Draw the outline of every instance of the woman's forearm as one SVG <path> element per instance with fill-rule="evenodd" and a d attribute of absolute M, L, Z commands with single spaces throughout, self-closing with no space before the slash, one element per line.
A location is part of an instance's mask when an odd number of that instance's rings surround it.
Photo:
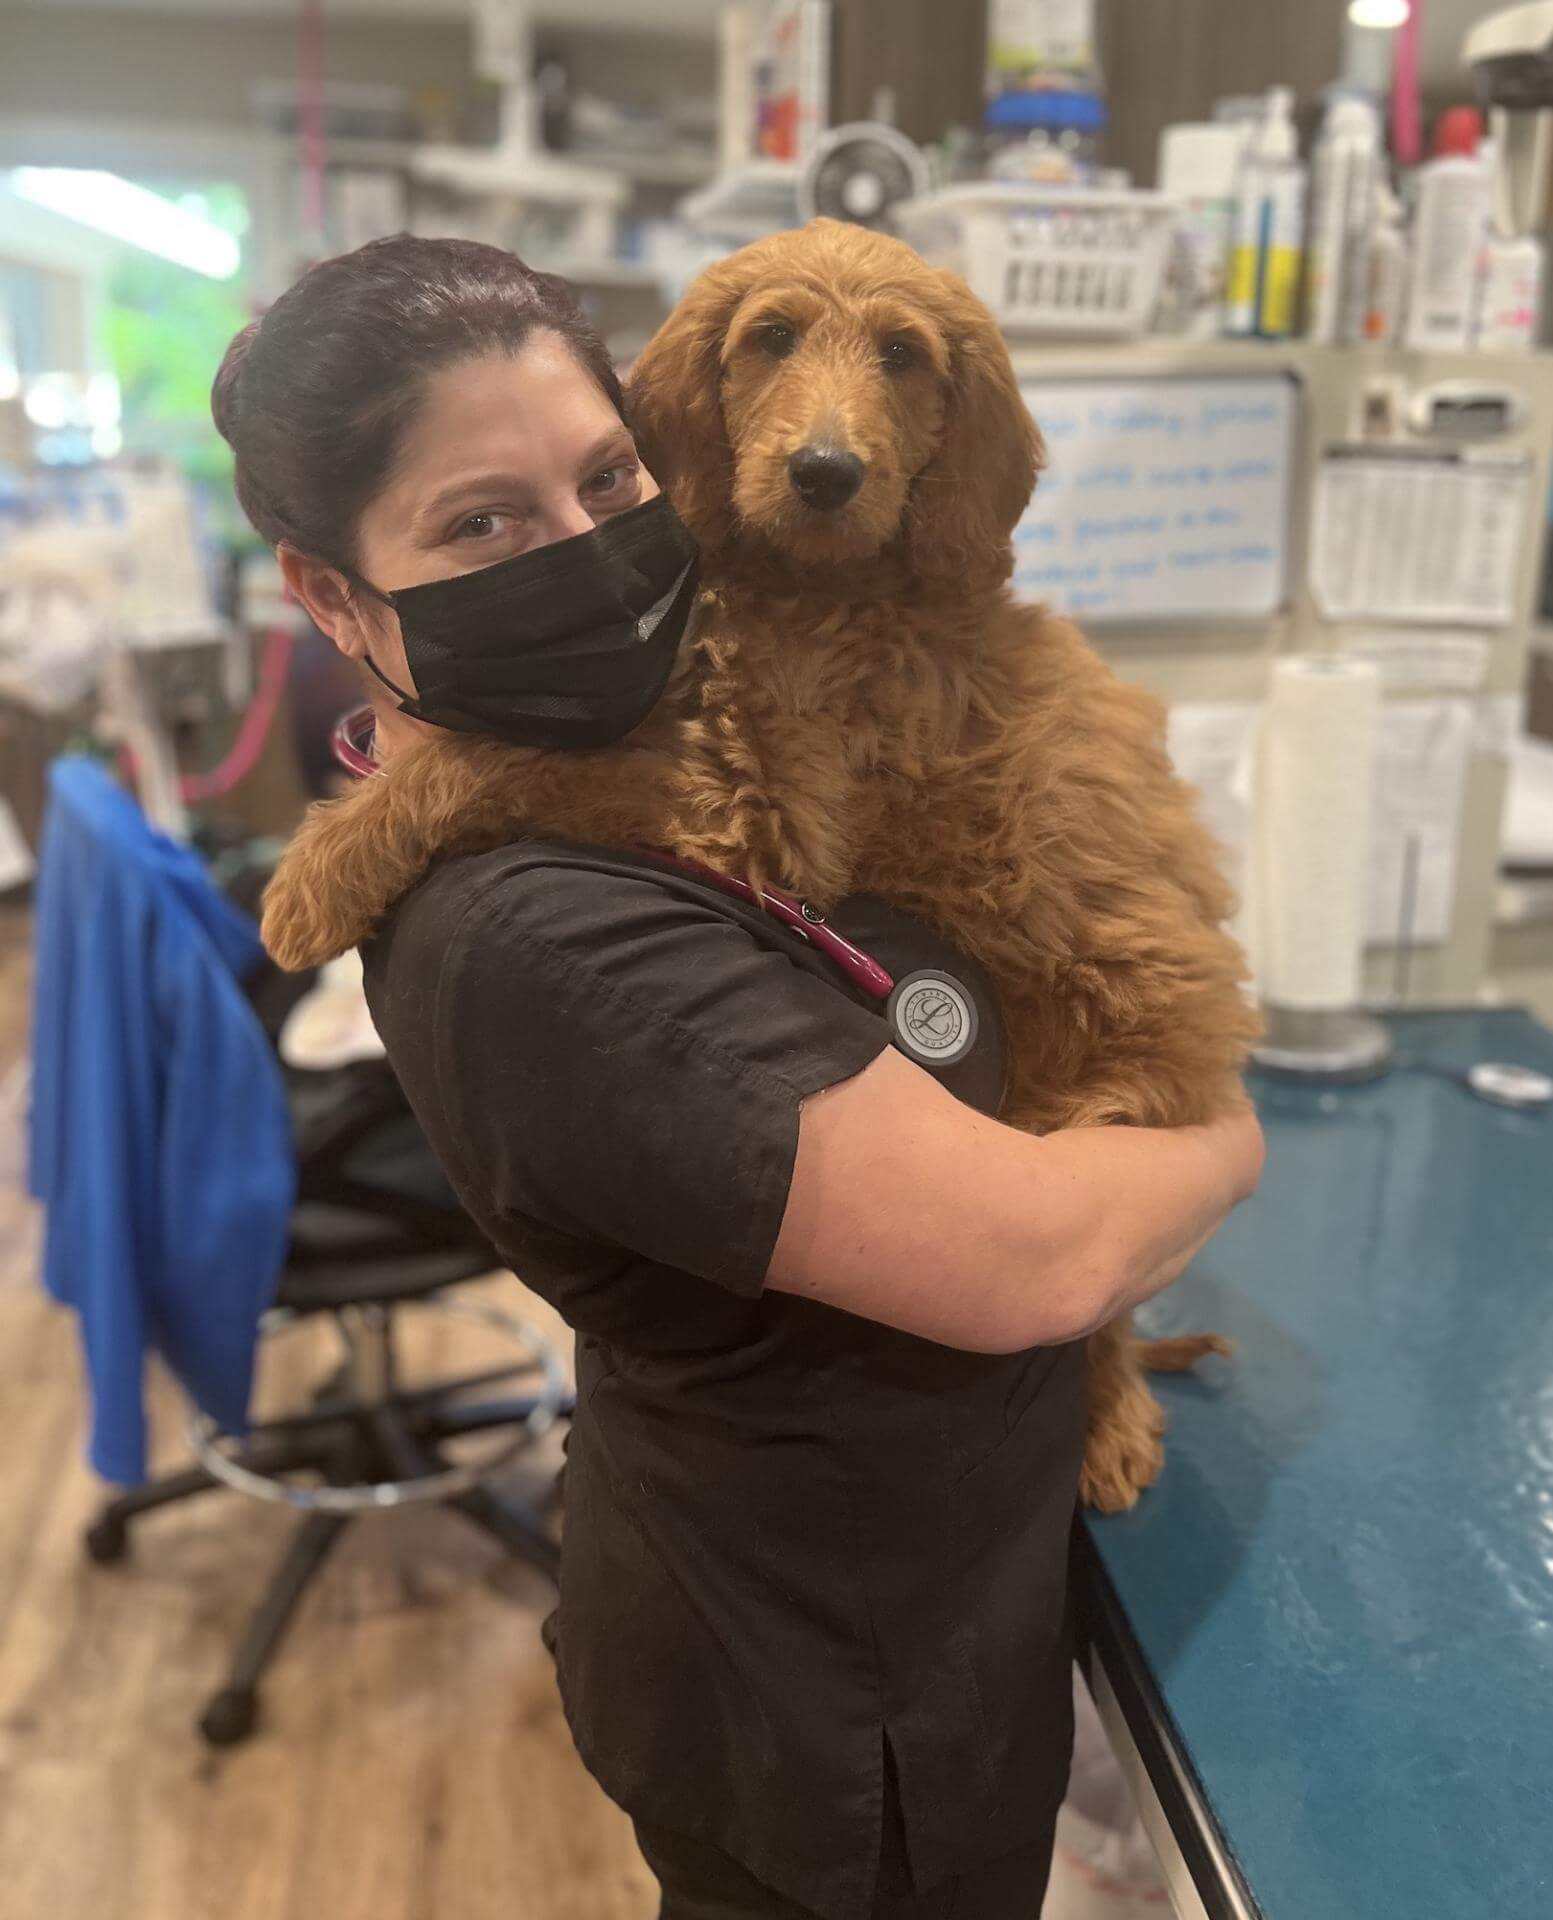
<path fill-rule="evenodd" d="M 890 1049 L 854 1079 L 804 1103 L 785 1217 L 767 1275 L 768 1284 L 966 1351 L 1007 1352 L 1075 1339 L 1164 1285 L 1254 1184 L 1260 1168 L 1260 1136 L 1249 1112 L 1205 1126 L 1177 1129 L 1087 1128 L 1036 1139 L 968 1109 L 895 1050 Z"/>
<path fill-rule="evenodd" d="M 1078 1333 L 1088 1331 L 1149 1298 L 1176 1277 L 1232 1210 L 1254 1187 L 1261 1163 L 1260 1135 L 1248 1113 L 1228 1121 L 1178 1129 L 1084 1128 L 1041 1139 L 1029 1204 L 1042 1238 L 1061 1237 L 1054 1269 L 1063 1275 Z"/>

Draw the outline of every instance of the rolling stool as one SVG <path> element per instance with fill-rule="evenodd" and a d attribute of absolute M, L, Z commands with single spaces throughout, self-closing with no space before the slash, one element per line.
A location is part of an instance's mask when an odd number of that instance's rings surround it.
<path fill-rule="evenodd" d="M 192 1417 L 189 1436 L 198 1464 L 118 1495 L 104 1506 L 85 1535 L 87 1552 L 103 1565 L 127 1553 L 129 1523 L 148 1512 L 221 1486 L 294 1508 L 304 1516 L 234 1655 L 225 1683 L 210 1699 L 197 1724 L 209 1744 L 228 1747 L 249 1737 L 258 1719 L 258 1685 L 302 1596 L 354 1515 L 429 1501 L 451 1506 L 517 1556 L 554 1580 L 560 1553 L 537 1511 L 493 1488 L 491 1477 L 573 1408 L 566 1374 L 554 1349 L 534 1328 L 490 1304 L 448 1296 L 446 1288 L 490 1274 L 503 1263 L 457 1204 L 385 1062 L 365 1062 L 331 1073 L 288 1076 L 298 1152 L 298 1196 L 276 1306 L 260 1325 L 263 1339 L 278 1337 L 320 1315 L 330 1316 L 343 1342 L 343 1358 L 304 1411 L 255 1425 L 242 1437 L 221 1433 L 203 1414 Z M 408 1312 L 433 1312 L 489 1327 L 514 1348 L 512 1361 L 460 1378 L 413 1387 L 400 1379 L 396 1343 L 399 1317 Z M 486 1431 L 503 1436 L 478 1466 L 449 1460 L 448 1443 Z M 488 1398 L 504 1382 L 519 1394 Z"/>

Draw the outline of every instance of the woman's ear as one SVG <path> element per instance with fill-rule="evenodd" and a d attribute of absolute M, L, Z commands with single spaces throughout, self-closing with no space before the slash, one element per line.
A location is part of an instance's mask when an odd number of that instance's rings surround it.
<path fill-rule="evenodd" d="M 742 276 L 721 263 L 700 274 L 635 362 L 627 389 L 627 414 L 643 461 L 703 549 L 709 551 L 725 543 L 733 531 L 733 457 L 721 406 L 721 352 L 728 325 L 745 289 Z"/>
<path fill-rule="evenodd" d="M 922 577 L 980 581 L 993 566 L 1002 580 L 1011 568 L 1010 536 L 1028 503 L 1045 459 L 1045 447 L 1020 393 L 1004 338 L 986 307 L 956 275 L 941 271 L 937 277 L 946 298 L 941 316 L 952 353 L 943 433 L 936 453 L 914 483 L 906 516 L 906 539 L 914 570 Z"/>
<path fill-rule="evenodd" d="M 283 542 L 277 549 L 277 557 L 288 588 L 318 628 L 330 637 L 345 656 L 363 660 L 367 654 L 366 638 L 357 600 L 344 576 L 337 569 L 309 557 Z"/>

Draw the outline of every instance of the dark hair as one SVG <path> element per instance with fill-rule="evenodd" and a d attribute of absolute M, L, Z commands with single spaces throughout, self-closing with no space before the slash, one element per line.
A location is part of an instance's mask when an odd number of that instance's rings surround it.
<path fill-rule="evenodd" d="M 232 339 L 212 387 L 212 412 L 217 428 L 235 452 L 237 497 L 253 526 L 273 546 L 285 541 L 309 556 L 348 568 L 354 561 L 359 515 L 381 485 L 431 372 L 464 357 L 497 351 L 516 352 L 536 329 L 556 331 L 623 416 L 621 387 L 606 347 L 566 280 L 530 269 L 512 252 L 467 240 L 418 238 L 402 233 L 310 267 L 263 315 Z"/>

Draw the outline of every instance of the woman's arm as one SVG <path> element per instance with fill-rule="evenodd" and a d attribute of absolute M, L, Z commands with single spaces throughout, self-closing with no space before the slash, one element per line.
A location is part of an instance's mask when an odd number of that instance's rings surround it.
<path fill-rule="evenodd" d="M 888 1049 L 861 1074 L 804 1102 L 794 1175 L 767 1283 L 947 1345 L 994 1354 L 1076 1339 L 1167 1285 L 1258 1181 L 1262 1162 L 1262 1136 L 1249 1106 L 1212 1124 L 1174 1129 L 1084 1128 L 1037 1138 L 1003 1126 L 965 1106 L 895 1050 Z"/>

